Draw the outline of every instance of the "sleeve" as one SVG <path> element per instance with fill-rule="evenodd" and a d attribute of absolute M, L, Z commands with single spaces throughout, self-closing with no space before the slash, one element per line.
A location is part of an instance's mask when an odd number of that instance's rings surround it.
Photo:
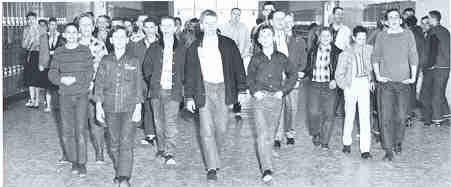
<path fill-rule="evenodd" d="M 61 81 L 60 80 L 61 78 L 59 66 L 60 66 L 60 55 L 58 49 L 55 53 L 54 57 L 52 59 L 52 63 L 51 61 L 49 70 L 48 74 L 48 77 L 51 82 L 56 85 L 62 85 Z"/>
<path fill-rule="evenodd" d="M 48 37 L 45 35 L 41 35 L 40 39 L 39 60 L 39 66 L 46 68 L 49 66 L 50 54 L 48 41 Z"/>
<path fill-rule="evenodd" d="M 196 75 L 195 74 L 194 62 L 195 48 L 193 43 L 187 50 L 186 53 L 185 58 L 184 77 L 184 90 L 185 98 L 187 98 L 194 99 L 195 93 L 195 89 L 194 87 L 195 83 L 195 79 Z"/>
<path fill-rule="evenodd" d="M 409 64 L 412 66 L 417 66 L 418 64 L 419 59 L 416 45 L 415 38 L 412 32 L 410 31 L 408 31 L 408 38 L 409 52 L 408 56 Z"/>
<path fill-rule="evenodd" d="M 297 41 L 298 45 L 297 54 L 296 52 L 297 58 L 296 57 L 297 62 L 296 62 L 297 64 L 296 69 L 298 72 L 303 70 L 301 68 L 306 66 L 307 56 L 307 45 L 305 41 L 302 38 Z"/>
<path fill-rule="evenodd" d="M 435 34 L 432 34 L 428 36 L 426 48 L 427 50 L 427 60 L 426 62 L 428 63 L 427 67 L 431 67 L 435 65 L 436 64 L 436 60 L 438 53 L 438 43 L 439 43 L 438 39 Z"/>
<path fill-rule="evenodd" d="M 349 60 L 347 52 L 344 52 L 339 55 L 337 67 L 335 73 L 335 80 L 338 86 L 343 89 L 345 88 L 346 82 L 345 84 L 346 78 L 347 68 L 348 60 Z"/>
<path fill-rule="evenodd" d="M 147 50 L 146 51 L 143 60 L 142 64 L 142 68 L 143 78 L 146 82 L 150 83 L 150 81 L 153 69 L 152 64 L 152 54 L 153 48 L 152 46 Z"/>
<path fill-rule="evenodd" d="M 258 91 L 256 85 L 257 81 L 256 80 L 258 63 L 259 63 L 256 56 L 252 56 L 249 64 L 248 67 L 247 81 L 249 88 L 250 94 L 252 95 L 256 92 Z"/>
<path fill-rule="evenodd" d="M 30 40 L 29 39 L 29 27 L 26 27 L 23 32 L 22 38 L 22 42 L 21 44 L 22 48 L 27 49 L 28 49 Z"/>
<path fill-rule="evenodd" d="M 135 79 L 137 87 L 136 85 L 137 101 L 135 102 L 140 103 L 144 103 L 144 95 L 143 90 L 145 85 L 144 84 L 143 77 L 142 66 L 140 64 L 139 60 L 136 58 L 137 73 L 136 80 Z"/>
<path fill-rule="evenodd" d="M 234 72 L 233 72 L 236 83 L 236 87 L 238 90 L 238 92 L 243 92 L 247 90 L 246 73 L 244 67 L 243 61 L 239 50 L 234 42 L 231 42 L 232 46 L 231 50 L 233 58 L 233 63 L 232 67 Z"/>
<path fill-rule="evenodd" d="M 376 36 L 373 52 L 371 58 L 372 65 L 373 64 L 380 64 L 382 60 L 382 50 L 381 33 Z"/>
<path fill-rule="evenodd" d="M 286 58 L 284 55 L 282 64 L 285 66 L 284 69 L 286 77 L 283 84 L 283 90 L 284 95 L 286 95 L 293 89 L 296 84 L 298 76 L 298 72 L 293 63 L 290 63 L 287 57 Z"/>
<path fill-rule="evenodd" d="M 106 75 L 107 67 L 105 60 L 103 58 L 99 64 L 98 70 L 95 78 L 96 80 L 94 84 L 94 100 L 97 102 L 103 103 L 104 101 L 104 87 L 106 79 Z M 138 93 L 139 95 L 139 92 Z"/>
<path fill-rule="evenodd" d="M 313 62 L 312 58 L 314 51 L 313 47 L 308 53 L 307 56 L 307 64 L 305 68 L 300 72 L 303 72 L 305 74 L 304 77 L 304 79 L 309 76 L 311 75 L 313 67 Z"/>

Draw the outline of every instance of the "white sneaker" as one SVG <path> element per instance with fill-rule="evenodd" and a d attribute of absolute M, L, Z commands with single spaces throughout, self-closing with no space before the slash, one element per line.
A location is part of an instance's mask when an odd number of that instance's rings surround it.
<path fill-rule="evenodd" d="M 262 178 L 263 182 L 267 183 L 271 181 L 272 181 L 273 177 L 272 176 L 272 171 L 270 170 L 266 170 L 263 172 L 263 176 Z"/>
<path fill-rule="evenodd" d="M 176 165 L 176 162 L 173 158 L 169 158 L 171 159 L 166 160 L 166 165 Z"/>
<path fill-rule="evenodd" d="M 145 145 L 149 144 L 153 144 L 152 145 L 154 144 L 155 136 L 156 135 L 148 135 L 143 139 L 141 140 L 141 144 Z"/>

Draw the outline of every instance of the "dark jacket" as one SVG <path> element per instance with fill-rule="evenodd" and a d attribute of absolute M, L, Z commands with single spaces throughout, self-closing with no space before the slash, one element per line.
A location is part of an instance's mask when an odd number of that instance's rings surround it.
<path fill-rule="evenodd" d="M 448 30 L 444 27 L 440 25 L 438 26 L 432 27 L 428 32 L 427 37 L 426 48 L 427 61 L 424 67 L 426 68 L 435 67 L 446 68 L 450 68 L 450 34 Z"/>
<path fill-rule="evenodd" d="M 48 74 L 49 80 L 55 85 L 59 86 L 59 93 L 62 95 L 71 95 L 88 94 L 90 90 L 89 91 L 90 82 L 92 81 L 94 72 L 93 61 L 93 57 L 89 48 L 83 45 L 79 45 L 76 49 L 68 49 L 64 46 L 57 48 L 51 62 L 50 67 Z M 72 76 L 76 78 L 76 82 L 69 86 L 61 83 L 61 76 Z"/>
<path fill-rule="evenodd" d="M 141 64 L 138 59 L 126 53 L 118 60 L 114 53 L 103 57 L 100 63 L 96 78 L 94 90 L 95 98 L 96 102 L 102 102 L 106 112 L 127 112 L 135 110 L 135 105 L 143 102 L 142 81 L 143 77 L 142 76 Z"/>
<path fill-rule="evenodd" d="M 237 103 L 238 99 L 238 92 L 247 90 L 246 77 L 244 67 L 240 53 L 234 41 L 231 39 L 221 35 L 218 35 L 218 47 L 220 52 L 223 65 L 225 92 L 225 104 L 229 105 Z M 205 106 L 205 90 L 198 53 L 198 48 L 202 43 L 198 40 L 189 47 L 186 52 L 185 77 L 185 98 L 193 98 L 198 108 Z"/>
<path fill-rule="evenodd" d="M 425 63 L 426 59 L 425 50 L 425 46 L 426 40 L 424 36 L 424 34 L 421 27 L 416 25 L 414 26 L 409 28 L 412 32 L 414 34 L 416 45 L 418 55 L 419 59 L 418 61 L 419 63 L 419 68 L 423 67 Z"/>
<path fill-rule="evenodd" d="M 159 98 L 161 89 L 161 79 L 163 64 L 163 52 L 164 48 L 162 42 L 153 42 L 150 46 L 145 55 L 145 57 L 142 65 L 143 69 L 144 78 L 148 84 L 149 90 L 146 97 L 155 98 Z M 172 81 L 171 98 L 175 101 L 179 102 L 183 101 L 183 82 L 184 74 L 185 54 L 186 48 L 174 38 L 173 60 L 172 65 Z"/>
<path fill-rule="evenodd" d="M 315 45 L 308 53 L 307 58 L 307 65 L 302 72 L 305 74 L 304 78 L 308 77 L 310 79 L 314 78 L 313 77 L 313 70 L 315 69 L 318 50 L 319 45 Z M 329 67 L 330 73 L 330 80 L 334 80 L 335 78 L 335 73 L 338 61 L 339 55 L 342 51 L 342 50 L 337 47 L 333 44 L 331 44 L 330 61 Z"/>
<path fill-rule="evenodd" d="M 288 58 L 291 63 L 295 65 L 296 71 L 297 72 L 299 72 L 303 70 L 307 64 L 306 62 L 307 58 L 307 45 L 304 39 L 300 36 L 294 36 L 294 35 L 288 38 Z"/>
<path fill-rule="evenodd" d="M 282 53 L 278 51 L 274 51 L 274 52 L 271 56 L 271 61 L 263 52 L 259 52 L 252 57 L 248 67 L 248 75 L 247 79 L 250 93 L 253 94 L 258 91 L 263 91 L 263 90 L 272 92 L 283 91 L 286 96 L 294 87 L 298 78 L 297 71 L 293 63 L 290 62 L 286 56 Z M 286 79 L 282 78 L 285 74 Z"/>

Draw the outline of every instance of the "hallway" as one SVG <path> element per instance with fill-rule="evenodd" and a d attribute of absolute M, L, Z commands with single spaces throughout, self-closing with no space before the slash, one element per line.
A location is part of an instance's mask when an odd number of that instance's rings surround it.
<path fill-rule="evenodd" d="M 401 156 L 395 156 L 395 160 L 391 163 L 381 161 L 384 154 L 380 146 L 373 141 L 372 149 L 373 159 L 368 161 L 362 160 L 358 151 L 358 139 L 354 139 L 351 156 L 344 155 L 341 151 L 341 129 L 336 126 L 333 138 L 330 143 L 331 149 L 327 151 L 320 150 L 312 145 L 304 124 L 297 126 L 297 139 L 294 147 L 288 147 L 284 143 L 279 153 L 280 157 L 275 160 L 275 168 L 274 181 L 270 186 L 344 186 L 348 187 L 381 186 L 430 186 L 439 187 L 451 186 L 451 163 L 449 158 L 451 150 L 449 126 L 435 127 L 424 127 L 420 122 L 415 122 L 414 127 L 407 129 Z M 249 113 L 250 109 L 249 103 L 243 103 L 244 111 L 243 120 L 237 123 L 232 117 L 228 129 L 225 151 L 222 158 L 223 167 L 219 173 L 219 179 L 217 183 L 207 183 L 198 141 L 195 122 L 180 119 L 176 157 L 177 165 L 173 168 L 167 168 L 160 159 L 155 159 L 155 149 L 150 145 L 142 145 L 138 143 L 142 135 L 142 130 L 137 130 L 134 168 L 131 182 L 133 186 L 139 187 L 158 186 L 190 186 L 194 187 L 205 186 L 231 186 L 235 187 L 268 186 L 262 183 L 254 147 L 253 118 Z M 42 105 L 40 110 L 26 109 L 23 102 L 16 102 L 9 105 L 4 114 L 5 166 L 5 185 L 9 187 L 60 187 L 64 186 L 77 187 L 95 187 L 112 186 L 113 168 L 108 156 L 106 165 L 97 165 L 93 162 L 94 156 L 91 143 L 88 148 L 88 176 L 84 178 L 73 177 L 70 172 L 70 166 L 56 166 L 55 162 L 60 156 L 55 126 L 49 113 L 42 112 Z"/>

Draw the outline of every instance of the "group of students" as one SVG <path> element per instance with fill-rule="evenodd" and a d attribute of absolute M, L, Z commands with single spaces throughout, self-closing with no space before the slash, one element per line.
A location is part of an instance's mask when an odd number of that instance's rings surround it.
<path fill-rule="evenodd" d="M 144 121 L 145 142 L 157 142 L 157 156 L 162 158 L 167 166 L 176 164 L 175 153 L 178 117 L 180 110 L 180 103 L 184 103 L 187 110 L 199 116 L 200 141 L 205 162 L 208 180 L 217 180 L 217 173 L 221 167 L 220 156 L 226 132 L 228 114 L 231 107 L 241 102 L 247 92 L 251 94 L 257 134 L 257 154 L 264 183 L 271 181 L 274 170 L 272 160 L 274 149 L 280 148 L 284 131 L 289 144 L 294 144 L 295 124 L 307 124 L 313 144 L 327 150 L 335 125 L 335 119 L 340 98 L 339 89 L 345 116 L 343 135 L 343 153 L 351 153 L 352 135 L 357 103 L 360 129 L 360 150 L 362 159 L 371 158 L 370 92 L 377 89 L 381 140 L 385 152 L 384 160 L 393 160 L 393 151 L 400 154 L 406 121 L 410 112 L 409 105 L 412 86 L 416 81 L 419 57 L 414 36 L 411 31 L 403 28 L 401 13 L 396 9 L 390 9 L 385 13 L 387 29 L 379 33 L 373 46 L 367 44 L 368 29 L 358 25 L 351 30 L 342 24 L 343 8 L 334 8 L 334 21 L 330 27 L 321 27 L 317 33 L 317 40 L 309 48 L 306 41 L 287 32 L 285 18 L 291 15 L 275 9 L 274 3 L 265 3 L 263 13 L 266 19 L 254 28 L 249 38 L 252 42 L 250 61 L 245 69 L 240 41 L 224 36 L 219 28 L 217 14 L 211 10 L 202 11 L 199 19 L 191 19 L 183 31 L 176 25 L 181 25 L 174 17 L 166 16 L 157 19 L 146 16 L 139 16 L 135 24 L 136 30 L 122 19 L 110 28 L 107 15 L 98 17 L 96 23 L 92 14 L 82 14 L 71 23 L 65 24 L 63 34 L 54 35 L 53 31 L 40 36 L 39 69 L 48 69 L 48 80 L 58 88 L 58 103 L 52 107 L 61 119 L 57 129 L 63 154 L 62 163 L 72 163 L 72 173 L 86 176 L 87 146 L 88 131 L 92 135 L 97 162 L 103 163 L 104 137 L 107 133 L 108 147 L 115 172 L 114 183 L 120 186 L 128 186 L 132 171 L 134 139 L 137 127 Z M 432 41 L 429 57 L 432 71 L 449 71 L 449 32 L 440 25 L 440 12 L 430 11 L 429 18 L 433 26 L 429 35 Z M 447 114 L 441 114 L 432 107 L 433 117 L 445 118 Z M 31 13 L 26 16 L 30 20 L 36 19 L 36 14 Z M 232 9 L 231 14 L 238 14 L 239 9 Z M 60 45 L 56 38 L 64 38 Z M 33 57 L 33 48 L 27 48 Z M 292 107 L 298 108 L 296 114 Z"/>

